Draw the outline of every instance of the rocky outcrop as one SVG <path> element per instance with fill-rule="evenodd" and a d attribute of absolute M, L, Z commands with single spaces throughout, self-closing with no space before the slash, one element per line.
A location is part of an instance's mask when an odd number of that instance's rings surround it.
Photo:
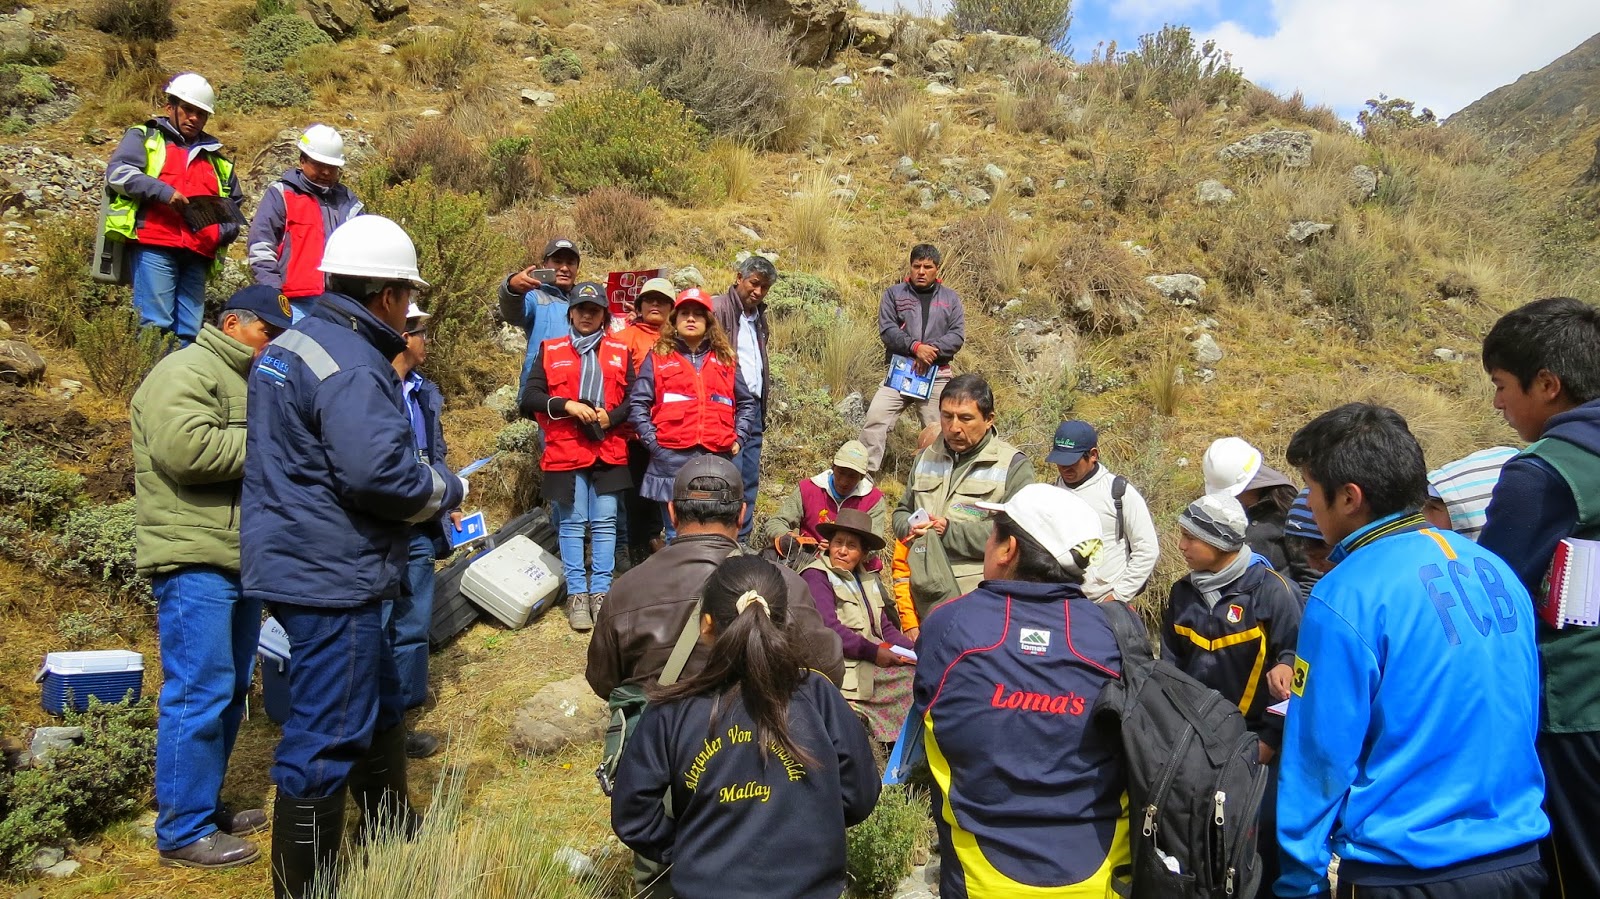
<path fill-rule="evenodd" d="M 790 59 L 798 65 L 815 66 L 831 57 L 836 50 L 844 45 L 846 37 L 846 17 L 850 9 L 844 0 L 728 0 L 727 5 L 764 22 L 790 41 Z"/>
<path fill-rule="evenodd" d="M 367 18 L 367 10 L 355 0 L 306 0 L 305 8 L 312 21 L 325 33 L 337 41 L 354 35 Z"/>
<path fill-rule="evenodd" d="M 1313 135 L 1307 132 L 1278 129 L 1271 129 L 1248 137 L 1219 151 L 1219 157 L 1225 161 L 1260 161 L 1278 164 L 1285 168 L 1302 168 L 1310 165 L 1313 145 Z"/>

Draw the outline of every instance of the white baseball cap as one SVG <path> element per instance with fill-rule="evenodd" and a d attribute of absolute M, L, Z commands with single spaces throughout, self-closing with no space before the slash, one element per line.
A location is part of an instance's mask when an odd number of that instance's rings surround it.
<path fill-rule="evenodd" d="M 1221 493 L 1235 497 L 1248 488 L 1263 464 L 1263 456 L 1258 450 L 1240 437 L 1225 437 L 1215 441 L 1207 448 L 1202 464 L 1206 494 Z"/>
<path fill-rule="evenodd" d="M 1098 551 L 1098 546 L 1086 547 L 1091 541 L 1098 543 L 1102 538 L 1100 515 L 1081 497 L 1069 490 L 1051 484 L 1035 483 L 1022 488 L 1005 503 L 977 502 L 976 506 L 990 512 L 1003 512 L 1070 573 L 1081 574 L 1083 569 L 1074 557 L 1075 548 L 1082 555 L 1091 556 Z"/>

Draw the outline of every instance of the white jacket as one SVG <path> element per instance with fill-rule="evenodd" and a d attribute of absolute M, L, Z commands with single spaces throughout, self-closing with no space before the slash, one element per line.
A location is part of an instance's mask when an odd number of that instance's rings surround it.
<path fill-rule="evenodd" d="M 1100 516 L 1104 546 L 1101 556 L 1089 570 L 1082 589 L 1088 598 L 1097 600 L 1110 596 L 1131 602 L 1151 576 L 1159 555 L 1158 536 L 1146 502 L 1136 488 L 1129 484 L 1123 498 L 1123 540 L 1117 539 L 1118 525 L 1112 491 L 1115 475 L 1103 465 L 1098 465 L 1092 475 L 1076 487 L 1069 487 L 1058 479 L 1058 486 L 1067 487 L 1088 503 Z"/>

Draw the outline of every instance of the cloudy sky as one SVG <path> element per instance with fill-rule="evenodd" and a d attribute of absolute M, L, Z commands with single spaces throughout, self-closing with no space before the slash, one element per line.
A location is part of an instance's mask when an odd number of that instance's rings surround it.
<path fill-rule="evenodd" d="M 1122 51 L 1134 47 L 1140 34 L 1155 31 L 1167 22 L 1190 25 L 1201 38 L 1214 38 L 1251 80 L 1285 94 L 1300 88 L 1311 101 L 1329 104 L 1348 117 L 1379 92 L 1411 99 L 1446 116 L 1498 86 L 1549 63 L 1600 30 L 1600 2 L 1593 0 L 1312 0 L 1076 0 L 1070 38 L 1077 57 L 1086 60 L 1099 42 L 1115 40 Z M 899 0 L 914 13 L 930 2 L 939 10 L 949 0 Z M 894 9 L 897 0 L 865 0 L 869 8 Z"/>

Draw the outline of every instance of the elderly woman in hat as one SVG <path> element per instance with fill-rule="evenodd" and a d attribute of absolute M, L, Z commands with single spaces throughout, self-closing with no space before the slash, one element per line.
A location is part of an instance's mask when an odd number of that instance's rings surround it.
<path fill-rule="evenodd" d="M 894 601 L 875 573 L 867 570 L 865 562 L 885 546 L 885 541 L 873 528 L 870 516 L 864 511 L 848 508 L 840 510 L 835 520 L 819 525 L 818 532 L 828 543 L 827 556 L 816 560 L 800 574 L 810 587 L 822 618 L 841 638 L 846 669 L 841 691 L 864 721 L 874 741 L 893 743 L 910 708 L 914 657 L 912 641 L 900 631 L 890 613 Z"/>

